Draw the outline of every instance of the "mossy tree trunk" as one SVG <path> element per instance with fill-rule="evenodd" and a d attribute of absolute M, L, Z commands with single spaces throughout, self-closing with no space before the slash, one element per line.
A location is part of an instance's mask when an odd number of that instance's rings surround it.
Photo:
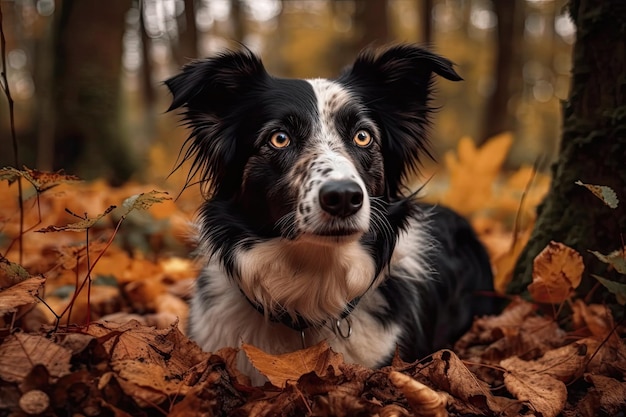
<path fill-rule="evenodd" d="M 592 273 L 616 280 L 624 279 L 596 259 L 588 250 L 596 250 L 606 254 L 621 247 L 626 230 L 626 3 L 622 0 L 574 0 L 569 3 L 570 14 L 577 27 L 577 39 L 573 53 L 573 70 L 570 96 L 563 109 L 563 131 L 559 158 L 552 168 L 553 179 L 549 194 L 539 208 L 538 219 L 529 242 L 519 259 L 509 291 L 513 293 L 523 293 L 532 279 L 532 259 L 552 240 L 561 242 L 579 251 L 585 260 L 586 272 L 578 292 L 584 297 L 596 283 Z M 620 201 L 616 209 L 609 208 L 585 188 L 575 184 L 577 180 L 590 184 L 610 186 L 616 193 Z M 596 300 L 607 293 L 601 290 L 596 292 Z"/>

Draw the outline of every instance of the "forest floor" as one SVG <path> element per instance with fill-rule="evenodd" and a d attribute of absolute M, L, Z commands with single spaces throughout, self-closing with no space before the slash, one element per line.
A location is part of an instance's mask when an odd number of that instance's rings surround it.
<path fill-rule="evenodd" d="M 235 367 L 235 348 L 206 353 L 185 336 L 189 300 L 197 267 L 188 255 L 193 249 L 189 224 L 200 202 L 198 194 L 154 191 L 150 185 L 134 184 L 113 188 L 102 182 L 80 182 L 71 176 L 8 168 L 0 170 L 0 415 L 140 416 L 144 415 L 201 416 L 453 416 L 470 415 L 613 416 L 626 414 L 626 330 L 605 305 L 591 304 L 572 295 L 585 269 L 579 253 L 554 241 L 535 260 L 530 300 L 504 295 L 516 261 L 533 228 L 536 207 L 549 189 L 549 178 L 528 167 L 504 174 L 502 169 L 512 138 L 503 134 L 476 150 L 471 139 L 462 139 L 456 151 L 445 154 L 445 172 L 439 172 L 424 190 L 425 199 L 450 206 L 468 217 L 490 254 L 495 276 L 496 297 L 511 300 L 501 315 L 479 318 L 453 349 L 442 350 L 414 363 L 405 363 L 397 356 L 389 368 L 371 369 L 345 362 L 324 343 L 285 355 L 271 356 L 248 344 L 240 347 L 269 382 L 256 387 Z M 599 259 L 626 274 L 624 253 L 598 255 Z M 618 204 L 603 187 L 586 186 L 599 196 L 598 204 Z M 603 282 L 622 305 L 626 300 L 623 287 Z M 23 209 L 18 203 L 17 180 L 24 185 Z"/>

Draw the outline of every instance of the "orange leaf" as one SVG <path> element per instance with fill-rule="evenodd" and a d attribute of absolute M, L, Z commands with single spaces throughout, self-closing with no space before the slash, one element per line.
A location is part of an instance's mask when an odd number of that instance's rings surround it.
<path fill-rule="evenodd" d="M 445 154 L 445 164 L 450 175 L 450 187 L 442 199 L 442 203 L 466 215 L 471 213 L 483 207 L 492 197 L 492 188 L 497 176 L 501 169 L 512 142 L 512 137 L 510 133 L 505 133 L 492 138 L 480 148 L 476 148 L 471 138 L 464 137 L 459 141 L 456 154 L 449 152 Z"/>
<path fill-rule="evenodd" d="M 533 299 L 538 302 L 557 304 L 562 302 L 569 298 L 573 291 L 580 284 L 584 267 L 581 255 L 573 249 L 563 244 L 552 241 L 548 245 L 542 252 L 538 254 L 533 263 L 533 282 L 527 287 Z"/>
<path fill-rule="evenodd" d="M 323 341 L 309 348 L 290 353 L 279 355 L 271 355 L 251 345 L 243 344 L 242 348 L 255 368 L 268 378 L 271 383 L 278 387 L 285 387 L 289 381 L 295 382 L 303 375 L 314 371 L 319 377 L 327 375 L 329 366 L 337 372 L 339 365 L 343 363 L 343 355 L 333 352 L 329 345 Z"/>

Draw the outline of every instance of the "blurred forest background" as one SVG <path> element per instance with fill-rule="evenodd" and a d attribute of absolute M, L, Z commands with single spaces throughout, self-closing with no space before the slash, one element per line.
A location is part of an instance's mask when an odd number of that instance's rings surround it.
<path fill-rule="evenodd" d="M 166 114 L 170 96 L 162 82 L 191 59 L 207 56 L 242 42 L 261 56 L 270 73 L 287 77 L 333 77 L 353 60 L 360 48 L 392 42 L 412 42 L 431 46 L 434 51 L 452 60 L 465 81 L 460 83 L 438 82 L 436 104 L 443 108 L 436 113 L 432 135 L 435 156 L 452 147 L 463 136 L 471 136 L 477 143 L 504 131 L 512 131 L 515 141 L 508 163 L 511 168 L 543 158 L 555 160 L 561 129 L 561 101 L 566 99 L 570 85 L 571 54 L 576 32 L 566 9 L 566 0 L 231 0 L 1 0 L 6 43 L 7 74 L 14 102 L 20 164 L 44 170 L 62 169 L 85 178 L 104 177 L 116 185 L 130 179 L 158 182 L 170 173 L 186 135 L 175 114 Z M 15 164 L 11 143 L 7 99 L 0 99 L 0 167 Z"/>

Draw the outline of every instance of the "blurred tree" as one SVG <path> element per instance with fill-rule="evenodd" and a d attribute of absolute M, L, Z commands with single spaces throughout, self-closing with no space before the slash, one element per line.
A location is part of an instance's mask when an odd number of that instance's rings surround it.
<path fill-rule="evenodd" d="M 179 62 L 178 60 L 179 65 L 185 64 L 190 60 L 198 57 L 198 31 L 196 23 L 196 0 L 184 0 L 184 12 L 179 19 Z"/>
<path fill-rule="evenodd" d="M 54 69 L 55 89 L 54 94 L 55 126 L 54 169 L 63 168 L 70 172 L 81 172 L 86 178 L 103 177 L 117 183 L 128 179 L 137 167 L 137 159 L 132 144 L 125 135 L 125 130 L 120 118 L 121 100 L 122 41 L 125 28 L 125 15 L 131 6 L 131 0 L 118 0 L 104 4 L 98 0 L 64 0 L 60 5 L 62 10 L 57 15 L 54 43 L 55 59 Z"/>
<path fill-rule="evenodd" d="M 231 0 L 231 13 L 232 35 L 233 39 L 239 42 L 243 43 L 246 34 L 245 15 L 244 5 L 242 0 Z"/>
<path fill-rule="evenodd" d="M 434 3 L 434 0 L 418 0 L 417 3 L 418 10 L 420 11 L 421 21 L 421 26 L 419 31 L 421 35 L 420 41 L 422 44 L 427 46 L 432 44 L 432 11 Z"/>
<path fill-rule="evenodd" d="M 522 62 L 520 57 L 524 26 L 524 0 L 493 0 L 494 11 L 497 19 L 496 36 L 493 72 L 494 90 L 487 101 L 484 112 L 482 130 L 478 142 L 479 144 L 493 136 L 506 131 L 514 131 L 515 117 L 509 110 L 509 100 L 513 97 L 518 96 L 522 88 L 521 72 Z"/>
<path fill-rule="evenodd" d="M 563 131 L 559 157 L 552 169 L 553 177 L 550 192 L 538 209 L 538 218 L 530 240 L 517 263 L 513 282 L 509 286 L 510 292 L 521 293 L 531 281 L 533 258 L 552 240 L 561 242 L 578 250 L 584 258 L 587 274 L 577 292 L 585 296 L 596 283 L 589 275 L 593 273 L 614 279 L 619 277 L 587 251 L 595 250 L 606 254 L 623 246 L 626 229 L 626 165 L 624 161 L 626 153 L 626 3 L 622 0 L 572 0 L 569 5 L 570 14 L 577 27 L 577 38 L 574 49 L 572 83 L 569 97 L 563 108 Z M 590 184 L 609 186 L 616 192 L 620 201 L 616 209 L 609 208 L 586 189 L 575 184 L 577 180 Z M 598 297 L 607 293 L 600 290 Z"/>
<path fill-rule="evenodd" d="M 370 46 L 380 46 L 390 41 L 389 20 L 388 4 L 387 0 L 373 0 L 371 1 L 355 1 L 355 51 L 359 51 L 364 48 Z"/>

